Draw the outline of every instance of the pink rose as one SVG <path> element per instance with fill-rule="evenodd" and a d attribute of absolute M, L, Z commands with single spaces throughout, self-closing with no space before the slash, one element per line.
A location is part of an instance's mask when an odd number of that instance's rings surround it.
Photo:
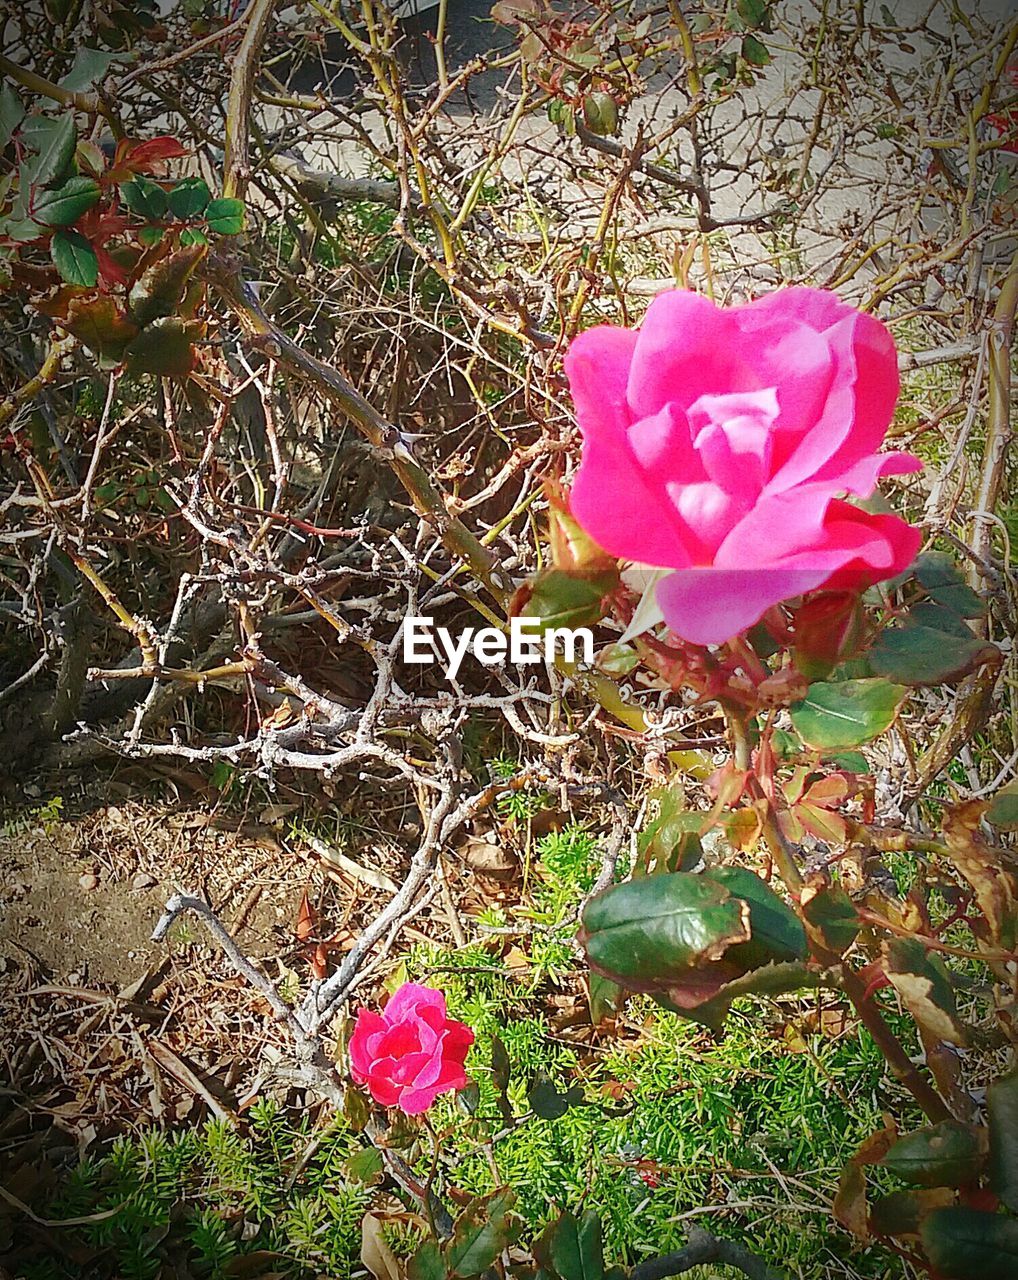
<path fill-rule="evenodd" d="M 465 1057 L 474 1039 L 473 1031 L 464 1024 L 447 1018 L 445 997 L 441 991 L 406 982 L 388 1001 L 381 1015 L 364 1008 L 359 1010 L 349 1049 L 354 1080 L 366 1086 L 374 1100 L 384 1106 L 397 1106 L 411 1116 L 428 1110 L 439 1093 L 464 1087 L 467 1080 L 464 1069 Z"/>
<path fill-rule="evenodd" d="M 923 464 L 907 453 L 878 454 L 900 390 L 894 342 L 884 325 L 823 290 L 789 287 L 747 305 L 723 309 L 695 293 L 674 289 L 655 298 L 638 331 L 602 325 L 576 336 L 564 361 L 583 438 L 582 460 L 569 499 L 574 517 L 607 552 L 622 559 L 671 571 L 655 586 L 659 612 L 678 636 L 697 644 L 720 644 L 757 622 L 769 606 L 817 588 L 858 590 L 906 569 L 919 549 L 921 533 L 896 516 L 867 514 L 838 495 L 869 496 L 883 474 L 914 472 Z"/>

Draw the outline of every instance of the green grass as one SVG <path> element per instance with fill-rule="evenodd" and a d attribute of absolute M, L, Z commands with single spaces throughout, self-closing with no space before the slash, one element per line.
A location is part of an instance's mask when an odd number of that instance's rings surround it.
<path fill-rule="evenodd" d="M 582 970 L 573 942 L 577 909 L 600 866 L 597 840 L 578 824 L 535 842 L 526 904 L 497 913 L 500 922 L 519 923 L 520 936 L 496 935 L 455 951 L 419 945 L 404 960 L 406 976 L 444 988 L 452 1015 L 470 1023 L 477 1037 L 467 1066 L 477 1088 L 470 1113 L 463 1098 L 442 1097 L 428 1116 L 441 1141 L 436 1188 L 451 1203 L 449 1192 L 482 1194 L 501 1184 L 514 1188 L 527 1242 L 561 1208 L 595 1210 L 603 1220 L 608 1258 L 626 1265 L 681 1246 L 692 1222 L 736 1239 L 803 1279 L 899 1277 L 900 1265 L 881 1250 L 863 1250 L 834 1226 L 828 1209 L 840 1169 L 891 1104 L 900 1114 L 903 1104 L 871 1042 L 852 1032 L 835 1041 L 801 1032 L 805 1051 L 791 1052 L 782 1028 L 798 1023 L 796 1006 L 737 1005 L 722 1039 L 664 1012 L 643 997 L 630 1002 L 620 1034 L 570 1041 L 552 1027 L 556 994 L 577 1002 L 584 998 L 572 975 Z M 218 1121 L 196 1130 L 119 1140 L 102 1159 L 84 1162 L 70 1176 L 49 1214 L 65 1218 L 117 1208 L 113 1217 L 68 1231 L 85 1245 L 104 1251 L 97 1274 L 149 1280 L 166 1260 L 183 1261 L 199 1276 L 226 1277 L 239 1254 L 265 1250 L 278 1254 L 270 1268 L 291 1275 L 351 1275 L 359 1252 L 359 1222 L 374 1193 L 351 1178 L 347 1161 L 365 1145 L 341 1116 L 315 1131 L 306 1113 L 287 1114 L 263 1101 L 247 1111 L 242 1131 Z M 548 1076 L 560 1090 L 578 1085 L 584 1100 L 554 1121 L 533 1116 L 527 1094 L 538 1075 Z M 506 1131 L 490 1067 L 494 1036 L 503 1041 L 512 1067 L 508 1095 L 516 1122 Z M 403 1154 L 426 1176 L 433 1160 L 432 1137 L 425 1129 Z M 39 1258 L 25 1270 L 26 1280 L 54 1280 L 65 1275 L 53 1258 Z M 413 1234 L 400 1230 L 392 1242 L 406 1251 L 413 1247 Z M 515 953 L 511 971 L 502 958 L 508 945 Z"/>

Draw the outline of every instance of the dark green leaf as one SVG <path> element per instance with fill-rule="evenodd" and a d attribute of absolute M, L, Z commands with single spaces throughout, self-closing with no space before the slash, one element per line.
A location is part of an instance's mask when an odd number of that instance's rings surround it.
<path fill-rule="evenodd" d="M 988 822 L 997 827 L 1004 830 L 1011 830 L 1018 829 L 1018 781 L 1017 779 L 995 793 L 990 802 L 985 815 Z"/>
<path fill-rule="evenodd" d="M 141 244 L 146 247 L 151 247 L 161 241 L 164 237 L 166 233 L 164 229 L 157 226 L 147 225 L 139 229 L 137 235 Z"/>
<path fill-rule="evenodd" d="M 195 356 L 192 340 L 194 327 L 175 317 L 159 318 L 144 329 L 127 347 L 127 367 L 131 373 L 145 373 L 168 377 L 186 375 L 194 366 Z"/>
<path fill-rule="evenodd" d="M 120 185 L 119 191 L 122 201 L 130 211 L 149 220 L 156 221 L 164 217 L 168 208 L 168 198 L 166 192 L 159 184 L 144 176 L 140 175 Z"/>
<path fill-rule="evenodd" d="M 834 749 L 855 747 L 872 739 L 884 731 L 892 724 L 907 693 L 905 688 L 881 678 L 814 683 L 810 685 L 806 698 L 791 708 L 793 726 L 807 745 L 820 749 Z"/>
<path fill-rule="evenodd" d="M 589 626 L 599 621 L 603 613 L 602 600 L 618 583 L 617 573 L 613 571 L 595 572 L 569 571 L 550 569 L 537 574 L 533 581 L 530 597 L 523 610 L 523 615 L 538 619 L 540 625 L 534 630 L 541 633 L 551 628 Z"/>
<path fill-rule="evenodd" d="M 540 1073 L 528 1092 L 528 1104 L 537 1116 L 546 1120 L 557 1120 L 567 1112 L 571 1106 L 581 1105 L 585 1101 L 582 1088 L 575 1085 L 569 1087 L 563 1092 L 559 1092 L 552 1079 Z"/>
<path fill-rule="evenodd" d="M 245 205 L 243 201 L 235 198 L 221 198 L 211 201 L 205 210 L 205 218 L 209 230 L 219 235 L 237 235 L 243 230 L 245 219 Z"/>
<path fill-rule="evenodd" d="M 756 36 L 749 34 L 744 37 L 741 49 L 742 55 L 749 64 L 759 67 L 767 66 L 771 60 L 771 56 L 767 48 Z"/>
<path fill-rule="evenodd" d="M 987 1120 L 989 1132 L 989 1164 L 990 1186 L 1004 1204 L 1013 1211 L 1018 1212 L 1018 1071 L 993 1083 L 987 1090 Z"/>
<path fill-rule="evenodd" d="M 749 907 L 715 880 L 680 872 L 644 877 L 606 889 L 588 902 L 583 913 L 580 939 L 592 967 L 630 989 L 649 991 L 665 988 L 702 962 L 718 960 L 732 944 L 750 941 Z"/>
<path fill-rule="evenodd" d="M 353 1182 L 370 1185 L 374 1185 L 382 1181 L 384 1176 L 384 1164 L 382 1155 L 379 1149 L 373 1146 L 359 1149 L 347 1158 L 344 1166 L 347 1177 Z"/>
<path fill-rule="evenodd" d="M 960 616 L 938 604 L 928 603 L 915 606 L 902 626 L 884 630 L 868 655 L 871 666 L 876 673 L 906 685 L 936 685 L 959 679 L 987 661 L 1000 657 L 996 646 L 975 636 Z"/>
<path fill-rule="evenodd" d="M 865 756 L 859 752 L 846 751 L 827 755 L 824 758 L 841 769 L 850 772 L 862 774 L 871 774 L 872 770 Z"/>
<path fill-rule="evenodd" d="M 838 886 L 817 886 L 810 884 L 802 892 L 801 905 L 808 932 L 819 952 L 826 959 L 841 958 L 853 943 L 862 925 L 855 908 L 846 892 Z"/>
<path fill-rule="evenodd" d="M 196 177 L 182 179 L 168 191 L 169 209 L 176 218 L 185 221 L 199 217 L 205 211 L 210 199 L 210 191 L 203 179 Z"/>
<path fill-rule="evenodd" d="M 33 217 L 42 224 L 53 227 L 69 227 L 98 203 L 101 194 L 99 185 L 94 179 L 87 177 L 72 177 L 56 189 L 37 192 L 33 201 Z"/>
<path fill-rule="evenodd" d="M 456 1099 L 457 1103 L 467 1114 L 472 1115 L 476 1114 L 480 1101 L 480 1090 L 476 1081 L 469 1079 L 463 1089 L 457 1090 Z"/>
<path fill-rule="evenodd" d="M 188 227 L 181 231 L 179 241 L 182 247 L 196 245 L 201 246 L 209 244 L 207 238 L 203 232 L 197 228 L 192 228 Z"/>
<path fill-rule="evenodd" d="M 1018 1220 L 959 1206 L 951 1206 L 933 1211 L 921 1225 L 920 1235 L 928 1257 L 944 1280 L 1013 1280 L 1018 1273 Z"/>
<path fill-rule="evenodd" d="M 410 1259 L 408 1265 L 408 1280 L 446 1280 L 448 1273 L 438 1245 L 434 1240 L 427 1240 Z"/>
<path fill-rule="evenodd" d="M 597 1213 L 588 1211 L 578 1219 L 567 1211 L 548 1226 L 535 1244 L 534 1253 L 544 1267 L 553 1271 L 560 1280 L 604 1280 L 604 1261 L 601 1223 Z"/>
<path fill-rule="evenodd" d="M 900 1137 L 889 1149 L 881 1162 L 884 1167 L 904 1181 L 924 1187 L 960 1187 L 973 1182 L 978 1178 L 983 1162 L 983 1156 L 977 1134 L 971 1127 L 955 1120 L 948 1120 Z"/>
<path fill-rule="evenodd" d="M 50 248 L 52 259 L 60 276 L 66 283 L 86 288 L 94 288 L 98 279 L 98 259 L 90 243 L 78 232 L 67 230 L 59 230 L 53 235 Z"/>
<path fill-rule="evenodd" d="M 715 1031 L 722 1030 L 733 1000 L 748 996 L 772 997 L 806 989 L 815 989 L 822 984 L 817 972 L 798 962 L 766 965 L 715 987 L 709 998 L 696 1002 L 691 1001 L 687 990 L 673 987 L 667 995 L 654 994 L 653 998 L 661 1005 L 677 1015 L 704 1025 Z"/>
<path fill-rule="evenodd" d="M 58 117 L 30 116 L 22 126 L 22 138 L 29 150 L 34 153 L 22 166 L 22 181 L 44 186 L 60 178 L 70 166 L 75 152 L 77 137 L 73 114 L 68 113 Z"/>
<path fill-rule="evenodd" d="M 650 797 L 658 802 L 658 815 L 646 825 L 638 838 L 638 858 L 635 872 L 641 874 L 654 874 L 664 871 L 689 871 L 702 860 L 703 852 L 699 831 L 703 823 L 703 814 L 687 809 L 683 789 L 679 785 L 655 790 Z"/>
<path fill-rule="evenodd" d="M 17 243 L 26 243 L 38 239 L 44 234 L 44 230 L 34 219 L 26 217 L 7 222 L 2 229 L 5 237 Z"/>
<path fill-rule="evenodd" d="M 747 943 L 735 945 L 726 952 L 725 958 L 744 968 L 755 968 L 773 962 L 785 962 L 805 959 L 808 952 L 806 936 L 802 923 L 788 905 L 757 875 L 745 868 L 734 866 L 712 868 L 704 873 L 705 877 L 721 885 L 735 897 L 749 905 L 751 938 Z"/>
<path fill-rule="evenodd" d="M 622 988 L 615 982 L 592 970 L 588 977 L 588 1000 L 591 1023 L 595 1028 L 609 1018 L 615 1017 L 622 1009 L 625 1002 L 625 997 Z"/>
<path fill-rule="evenodd" d="M 513 1239 L 514 1232 L 509 1215 L 516 1198 L 510 1190 L 500 1190 L 485 1196 L 476 1198 L 457 1219 L 452 1236 L 444 1249 L 446 1268 L 452 1275 L 465 1278 L 478 1276 L 495 1262 L 499 1255 Z"/>
<path fill-rule="evenodd" d="M 916 578 L 935 602 L 963 617 L 979 617 L 986 613 L 986 605 L 966 583 L 962 574 L 950 556 L 944 552 L 930 551 L 924 553 L 917 559 L 915 569 Z"/>
<path fill-rule="evenodd" d="M 882 945 L 883 968 L 888 979 L 918 1023 L 933 1037 L 962 1047 L 968 1040 L 958 1017 L 954 992 L 950 974 L 939 955 L 927 949 L 918 939 L 902 937 L 885 941 Z"/>
<path fill-rule="evenodd" d="M 63 88 L 76 92 L 82 92 L 90 89 L 105 77 L 114 62 L 123 58 L 123 54 L 107 52 L 80 45 L 76 50 L 73 64 L 70 70 L 60 83 Z"/>
<path fill-rule="evenodd" d="M 508 1098 L 508 1093 L 511 1077 L 511 1065 L 509 1055 L 504 1043 L 498 1035 L 491 1035 L 491 1065 L 492 1077 L 497 1093 L 497 1104 L 504 1123 L 508 1126 L 513 1122 L 513 1110 Z"/>
<path fill-rule="evenodd" d="M 5 149 L 14 133 L 25 117 L 25 110 L 19 96 L 9 84 L 4 83 L 0 91 L 0 150 Z"/>
<path fill-rule="evenodd" d="M 768 5 L 766 0 L 738 0 L 737 9 L 740 16 L 747 25 L 753 28 L 757 28 L 761 26 L 766 18 Z"/>
<path fill-rule="evenodd" d="M 953 1202 L 953 1192 L 945 1187 L 935 1189 L 899 1191 L 878 1198 L 873 1202 L 870 1212 L 870 1225 L 877 1234 L 887 1236 L 913 1235 L 918 1234 L 922 1222 L 930 1212 Z"/>

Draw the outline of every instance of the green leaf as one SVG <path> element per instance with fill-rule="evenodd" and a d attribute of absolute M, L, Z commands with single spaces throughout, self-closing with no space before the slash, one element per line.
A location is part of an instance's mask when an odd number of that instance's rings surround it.
<path fill-rule="evenodd" d="M 916 578 L 935 602 L 963 617 L 979 617 L 986 613 L 986 605 L 965 581 L 962 574 L 950 556 L 944 552 L 930 551 L 920 555 L 916 562 L 915 571 Z"/>
<path fill-rule="evenodd" d="M 989 1132 L 989 1171 L 991 1188 L 1005 1205 L 1013 1211 L 1018 1212 L 1018 1071 L 993 1083 L 987 1090 L 987 1120 Z"/>
<path fill-rule="evenodd" d="M 156 221 L 164 217 L 168 208 L 168 197 L 162 186 L 146 177 L 140 175 L 120 185 L 119 191 L 122 201 L 131 212 L 152 221 Z"/>
<path fill-rule="evenodd" d="M 40 238 L 44 233 L 43 228 L 31 218 L 25 217 L 6 223 L 3 229 L 3 233 L 6 238 L 17 243 L 26 243 Z"/>
<path fill-rule="evenodd" d="M 735 945 L 727 951 L 725 958 L 744 968 L 755 968 L 768 963 L 804 960 L 808 953 L 806 935 L 802 923 L 788 905 L 759 876 L 745 868 L 734 866 L 712 868 L 704 873 L 705 877 L 724 887 L 735 897 L 749 905 L 751 938 L 747 943 Z"/>
<path fill-rule="evenodd" d="M 639 664 L 639 655 L 631 646 L 618 643 L 611 646 L 598 654 L 598 665 L 601 670 L 613 675 L 629 675 Z"/>
<path fill-rule="evenodd" d="M 810 685 L 805 699 L 790 708 L 793 726 L 807 745 L 823 750 L 855 747 L 872 739 L 884 731 L 892 724 L 907 693 L 904 687 L 880 678 L 815 683 Z"/>
<path fill-rule="evenodd" d="M 351 1181 L 368 1185 L 374 1185 L 382 1181 L 384 1176 L 384 1163 L 381 1151 L 377 1148 L 372 1146 L 359 1149 L 349 1156 L 345 1162 L 344 1169 L 347 1176 Z"/>
<path fill-rule="evenodd" d="M 505 1126 L 511 1126 L 514 1120 L 513 1109 L 508 1097 L 508 1092 L 511 1080 L 511 1063 L 505 1044 L 497 1034 L 491 1036 L 491 1064 L 492 1080 L 497 1092 L 496 1101 Z"/>
<path fill-rule="evenodd" d="M 872 768 L 864 755 L 859 752 L 847 751 L 835 753 L 825 756 L 828 761 L 844 771 L 862 774 L 872 774 Z"/>
<path fill-rule="evenodd" d="M 476 1197 L 457 1219 L 452 1236 L 444 1249 L 446 1267 L 452 1275 L 465 1278 L 478 1276 L 490 1267 L 513 1239 L 514 1231 L 510 1218 L 510 1212 L 515 1201 L 513 1192 L 503 1189 L 482 1197 Z"/>
<path fill-rule="evenodd" d="M 105 77 L 113 63 L 124 58 L 122 53 L 109 52 L 82 46 L 76 48 L 74 60 L 68 74 L 59 82 L 63 88 L 76 92 L 82 92 L 90 89 Z"/>
<path fill-rule="evenodd" d="M 127 347 L 127 368 L 132 373 L 145 373 L 168 377 L 188 375 L 194 366 L 195 355 L 191 337 L 196 336 L 197 327 L 186 323 L 177 317 L 159 318 L 146 327 Z"/>
<path fill-rule="evenodd" d="M 839 886 L 816 886 L 808 883 L 801 894 L 801 906 L 808 934 L 820 953 L 827 959 L 840 958 L 851 947 L 861 927 L 861 922 L 849 895 Z"/>
<path fill-rule="evenodd" d="M 183 300 L 191 275 L 205 254 L 204 246 L 188 246 L 161 257 L 147 268 L 131 289 L 128 302 L 131 316 L 142 327 L 158 317 L 168 317 L 175 313 Z"/>
<path fill-rule="evenodd" d="M 563 1092 L 559 1092 L 550 1078 L 540 1073 L 528 1092 L 528 1104 L 537 1116 L 546 1120 L 557 1120 L 567 1112 L 571 1106 L 581 1105 L 585 1101 L 582 1087 L 575 1085 L 571 1086 Z"/>
<path fill-rule="evenodd" d="M 737 7 L 739 15 L 748 26 L 755 28 L 760 27 L 766 19 L 768 5 L 766 0 L 738 0 Z"/>
<path fill-rule="evenodd" d="M 50 249 L 52 259 L 60 276 L 66 283 L 86 288 L 94 288 L 98 279 L 98 259 L 90 243 L 78 232 L 67 230 L 58 230 L 52 237 Z"/>
<path fill-rule="evenodd" d="M 912 686 L 937 685 L 957 680 L 984 663 L 999 658 L 999 650 L 992 644 L 974 635 L 960 615 L 939 604 L 927 602 L 914 606 L 906 617 L 905 625 L 884 630 L 868 655 L 871 667 L 878 675 Z"/>
<path fill-rule="evenodd" d="M 769 64 L 771 60 L 771 56 L 767 48 L 756 36 L 749 34 L 744 37 L 741 48 L 742 55 L 747 62 L 754 66 L 763 67 Z"/>
<path fill-rule="evenodd" d="M 654 994 L 652 998 L 663 1007 L 682 1017 L 704 1025 L 717 1032 L 721 1031 L 731 1006 L 736 999 L 748 996 L 770 997 L 820 987 L 821 983 L 819 974 L 801 962 L 769 964 L 715 987 L 710 997 L 697 1003 L 691 1003 L 684 992 L 673 987 L 668 995 Z M 672 997 L 681 995 L 683 999 L 682 1004 Z"/>
<path fill-rule="evenodd" d="M 407 1273 L 409 1280 L 446 1280 L 448 1273 L 439 1247 L 435 1241 L 427 1240 L 409 1260 Z"/>
<path fill-rule="evenodd" d="M 588 1002 L 591 1022 L 594 1027 L 598 1027 L 609 1018 L 617 1016 L 624 1006 L 625 998 L 622 988 L 616 983 L 591 969 L 587 980 L 588 992 Z"/>
<path fill-rule="evenodd" d="M 169 190 L 168 197 L 169 208 L 175 218 L 185 221 L 199 217 L 205 210 L 210 200 L 210 191 L 204 180 L 198 177 L 184 178 Z"/>
<path fill-rule="evenodd" d="M 898 1191 L 877 1198 L 870 1208 L 870 1225 L 876 1234 L 885 1236 L 918 1235 L 923 1219 L 931 1212 L 953 1202 L 954 1192 L 944 1186 L 935 1189 Z"/>
<path fill-rule="evenodd" d="M 33 215 L 37 221 L 47 226 L 58 227 L 69 227 L 98 203 L 101 193 L 99 185 L 94 179 L 87 177 L 73 177 L 56 189 L 37 192 L 33 202 Z"/>
<path fill-rule="evenodd" d="M 592 968 L 628 988 L 645 991 L 666 989 L 701 963 L 719 960 L 732 944 L 750 941 L 750 908 L 719 883 L 708 878 L 679 872 L 646 876 L 606 889 L 586 903 L 579 937 Z"/>
<path fill-rule="evenodd" d="M 201 230 L 189 227 L 182 230 L 179 237 L 179 241 L 182 247 L 196 245 L 201 246 L 209 244 L 207 238 Z"/>
<path fill-rule="evenodd" d="M 920 1236 L 928 1257 L 944 1280 L 1013 1280 L 1018 1273 L 1018 1221 L 995 1214 L 957 1206 L 951 1206 L 933 1211 L 921 1225 Z"/>
<path fill-rule="evenodd" d="M 205 217 L 209 230 L 219 235 L 237 235 L 243 230 L 245 221 L 245 205 L 243 200 L 232 198 L 219 198 L 210 202 L 205 210 Z"/>
<path fill-rule="evenodd" d="M 34 153 L 22 166 L 22 182 L 44 186 L 60 178 L 71 164 L 75 152 L 77 137 L 73 113 L 68 113 L 59 117 L 30 116 L 23 124 L 21 136 L 28 149 Z"/>
<path fill-rule="evenodd" d="M 139 229 L 137 235 L 141 244 L 146 247 L 151 247 L 161 241 L 164 237 L 166 233 L 162 227 L 147 225 Z"/>
<path fill-rule="evenodd" d="M 531 584 L 531 593 L 522 611 L 524 616 L 536 618 L 541 625 L 534 630 L 542 633 L 551 628 L 589 626 L 598 622 L 603 615 L 602 600 L 618 585 L 617 571 L 570 571 L 551 569 L 537 573 Z"/>
<path fill-rule="evenodd" d="M 1017 779 L 995 793 L 990 802 L 985 815 L 988 822 L 997 827 L 1004 830 L 1013 830 L 1018 829 L 1018 781 Z"/>
<path fill-rule="evenodd" d="M 14 133 L 26 115 L 25 109 L 18 95 L 9 84 L 4 83 L 0 91 L 0 150 L 6 149 Z"/>
<path fill-rule="evenodd" d="M 884 973 L 918 1023 L 932 1036 L 956 1046 L 964 1046 L 968 1040 L 958 1017 L 954 992 L 950 974 L 940 957 L 916 938 L 894 938 L 884 942 L 881 949 Z"/>
<path fill-rule="evenodd" d="M 664 871 L 686 871 L 692 869 L 704 857 L 699 832 L 704 815 L 686 808 L 685 795 L 681 786 L 654 789 L 650 798 L 658 802 L 658 815 L 646 825 L 638 838 L 638 860 L 633 874 L 655 874 Z"/>
<path fill-rule="evenodd" d="M 970 1127 L 957 1120 L 948 1120 L 903 1136 L 892 1145 L 880 1163 L 894 1175 L 911 1184 L 926 1187 L 960 1187 L 973 1182 L 978 1178 L 983 1162 L 983 1156 L 977 1133 Z"/>
<path fill-rule="evenodd" d="M 535 1256 L 543 1266 L 553 1271 L 560 1280 L 603 1280 L 605 1274 L 601 1221 L 596 1213 L 588 1211 L 578 1219 L 571 1213 L 565 1212 L 548 1226 L 534 1246 Z"/>

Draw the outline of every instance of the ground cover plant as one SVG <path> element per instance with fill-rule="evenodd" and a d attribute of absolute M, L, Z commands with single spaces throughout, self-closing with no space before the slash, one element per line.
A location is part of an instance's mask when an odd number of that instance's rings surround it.
<path fill-rule="evenodd" d="M 1018 1266 L 1017 900 L 1011 347 L 1018 283 L 1013 233 L 1017 24 L 1004 6 L 757 3 L 438 4 L 164 5 L 98 0 L 13 14 L 0 58 L 0 266 L 4 278 L 0 470 L 5 959 L 0 1267 L 17 1276 L 371 1276 L 378 1280 L 649 1280 L 672 1275 L 1011 1278 Z M 404 640 L 408 618 L 488 639 L 457 665 L 415 661 Z M 591 641 L 528 665 L 498 659 L 519 619 L 540 636 L 583 628 Z"/>

